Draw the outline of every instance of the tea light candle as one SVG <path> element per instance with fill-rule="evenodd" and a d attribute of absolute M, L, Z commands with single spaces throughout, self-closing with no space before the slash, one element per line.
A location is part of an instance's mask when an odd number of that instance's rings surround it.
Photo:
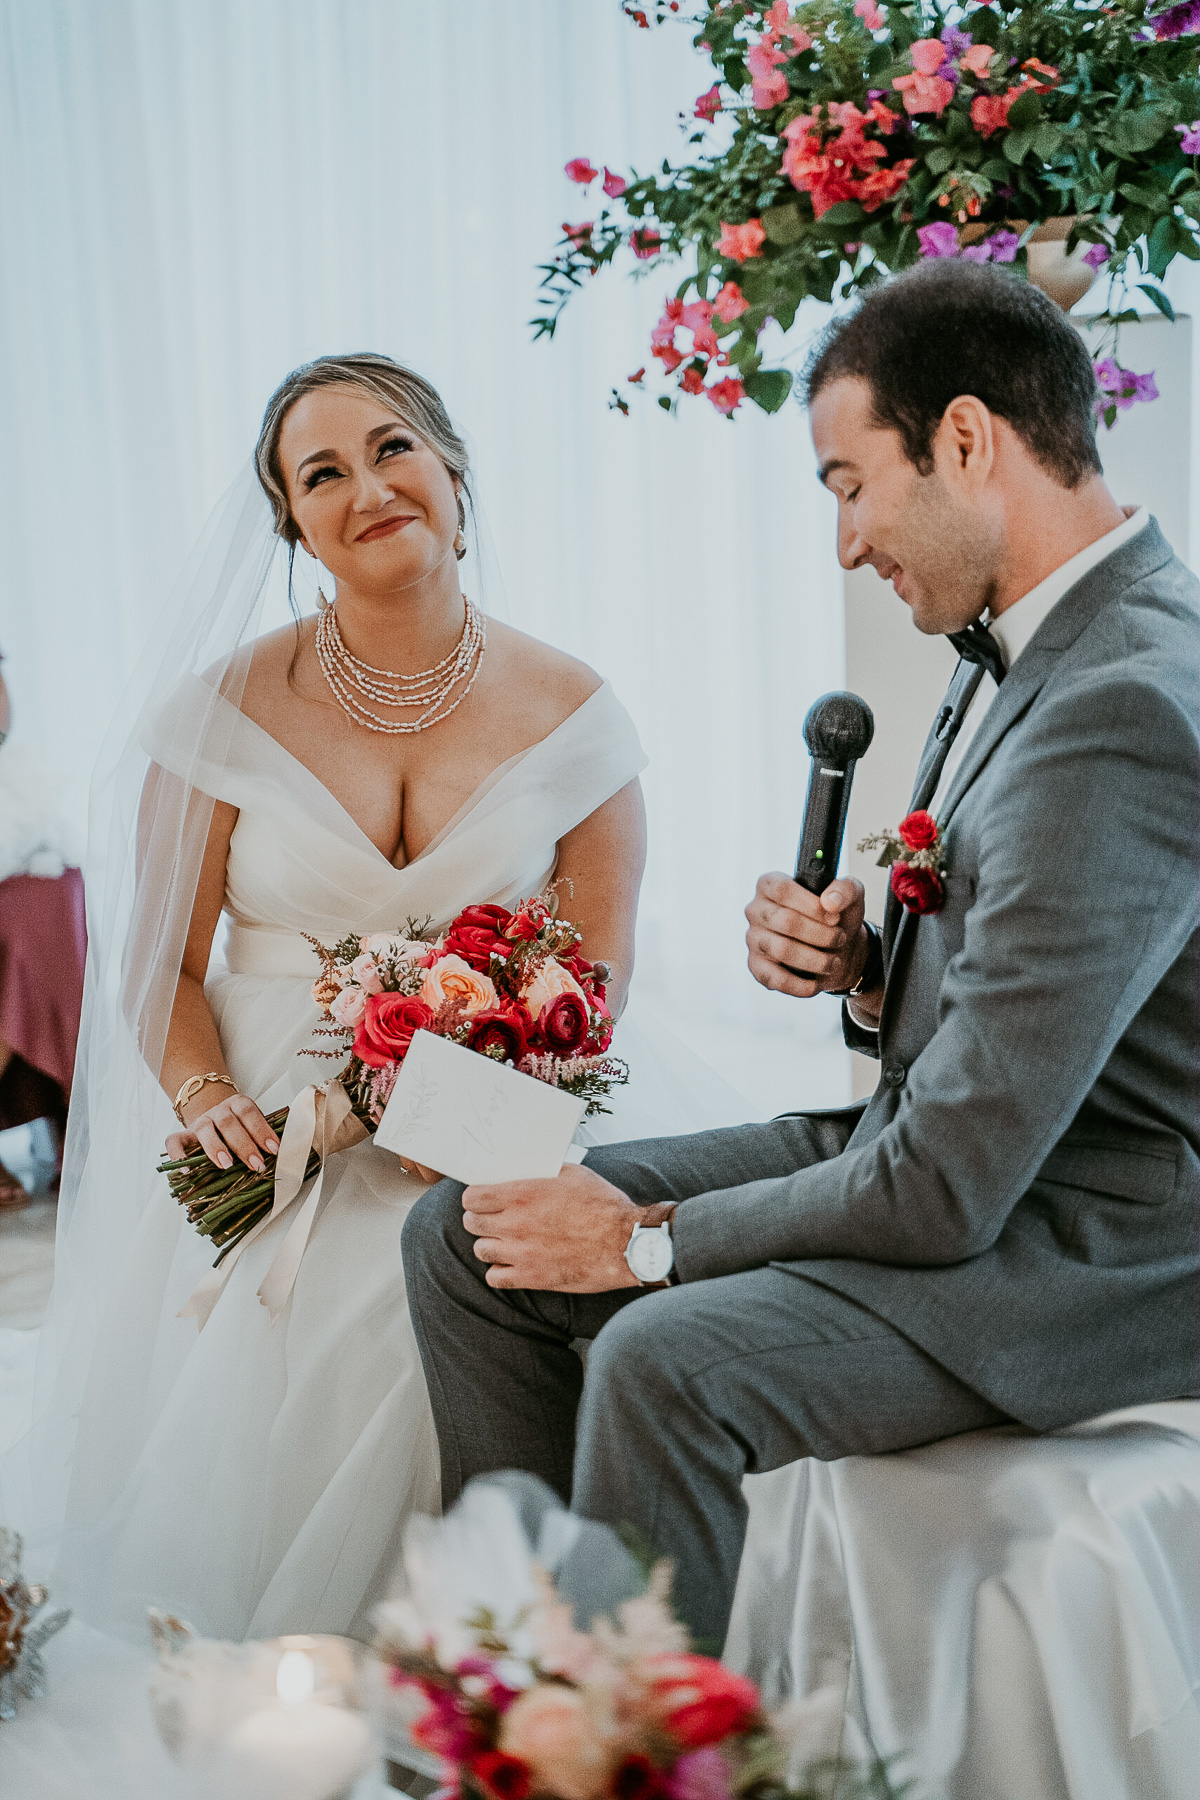
<path fill-rule="evenodd" d="M 282 1655 L 277 1676 L 278 1704 L 248 1715 L 231 1733 L 226 1746 L 238 1769 L 265 1798 L 276 1793 L 290 1800 L 334 1800 L 371 1767 L 377 1755 L 373 1735 L 366 1719 L 343 1708 L 314 1700 L 315 1672 L 311 1656 L 294 1649 Z"/>

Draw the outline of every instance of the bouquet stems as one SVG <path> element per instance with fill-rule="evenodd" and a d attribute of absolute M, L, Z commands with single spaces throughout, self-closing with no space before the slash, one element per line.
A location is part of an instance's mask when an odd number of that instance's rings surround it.
<path fill-rule="evenodd" d="M 261 1174 L 236 1161 L 230 1170 L 221 1170 L 201 1147 L 184 1157 L 159 1163 L 158 1171 L 166 1174 L 173 1197 L 186 1208 L 189 1222 L 220 1249 L 215 1266 L 269 1213 L 273 1200 L 276 1157 L 263 1153 L 266 1169 Z M 280 1138 L 288 1117 L 288 1107 L 266 1115 L 267 1122 Z M 320 1165 L 320 1157 L 314 1149 L 308 1159 L 304 1179 L 313 1177 Z"/>

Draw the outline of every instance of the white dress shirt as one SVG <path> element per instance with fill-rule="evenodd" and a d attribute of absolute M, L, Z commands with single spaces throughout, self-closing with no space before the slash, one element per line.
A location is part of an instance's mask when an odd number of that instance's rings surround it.
<path fill-rule="evenodd" d="M 1149 512 L 1144 508 L 1130 509 L 1123 523 L 1098 539 L 1065 562 L 988 624 L 992 636 L 999 643 L 1007 671 L 1012 667 L 1050 611 L 1081 578 L 1104 559 L 1133 539 L 1149 523 Z M 968 748 L 999 688 L 986 669 L 944 764 L 934 796 L 927 807 L 936 818 Z"/>

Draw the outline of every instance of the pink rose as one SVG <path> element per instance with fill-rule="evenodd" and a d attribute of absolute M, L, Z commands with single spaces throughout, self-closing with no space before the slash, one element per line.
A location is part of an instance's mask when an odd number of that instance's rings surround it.
<path fill-rule="evenodd" d="M 497 1747 L 526 1764 L 532 1776 L 534 1791 L 558 1796 L 562 1800 L 597 1800 L 607 1793 L 615 1759 L 612 1742 L 600 1729 L 581 1693 L 565 1686 L 538 1685 L 524 1691 L 503 1716 Z"/>
<path fill-rule="evenodd" d="M 345 987 L 330 1004 L 329 1011 L 335 1022 L 347 1030 L 355 1030 L 361 1021 L 365 1012 L 368 995 L 362 987 Z"/>
<path fill-rule="evenodd" d="M 447 954 L 440 957 L 427 972 L 420 991 L 420 998 L 435 1016 L 449 1001 L 460 1002 L 463 1016 L 470 1018 L 478 1013 L 496 1008 L 499 1002 L 496 988 L 488 976 L 472 968 L 463 957 L 453 954 Z"/>
<path fill-rule="evenodd" d="M 370 994 L 380 993 L 384 988 L 374 958 L 368 953 L 364 953 L 354 960 L 351 966 L 353 977 L 360 987 Z"/>

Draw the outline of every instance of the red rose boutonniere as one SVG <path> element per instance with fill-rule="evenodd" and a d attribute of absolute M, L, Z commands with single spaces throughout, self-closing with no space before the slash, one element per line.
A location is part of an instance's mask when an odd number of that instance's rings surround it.
<path fill-rule="evenodd" d="M 890 887 L 906 910 L 922 915 L 940 910 L 944 900 L 945 859 L 943 838 L 935 820 L 927 810 L 916 810 L 901 821 L 896 833 L 879 833 L 863 839 L 858 846 L 860 851 L 879 848 L 878 866 L 890 868 Z"/>

